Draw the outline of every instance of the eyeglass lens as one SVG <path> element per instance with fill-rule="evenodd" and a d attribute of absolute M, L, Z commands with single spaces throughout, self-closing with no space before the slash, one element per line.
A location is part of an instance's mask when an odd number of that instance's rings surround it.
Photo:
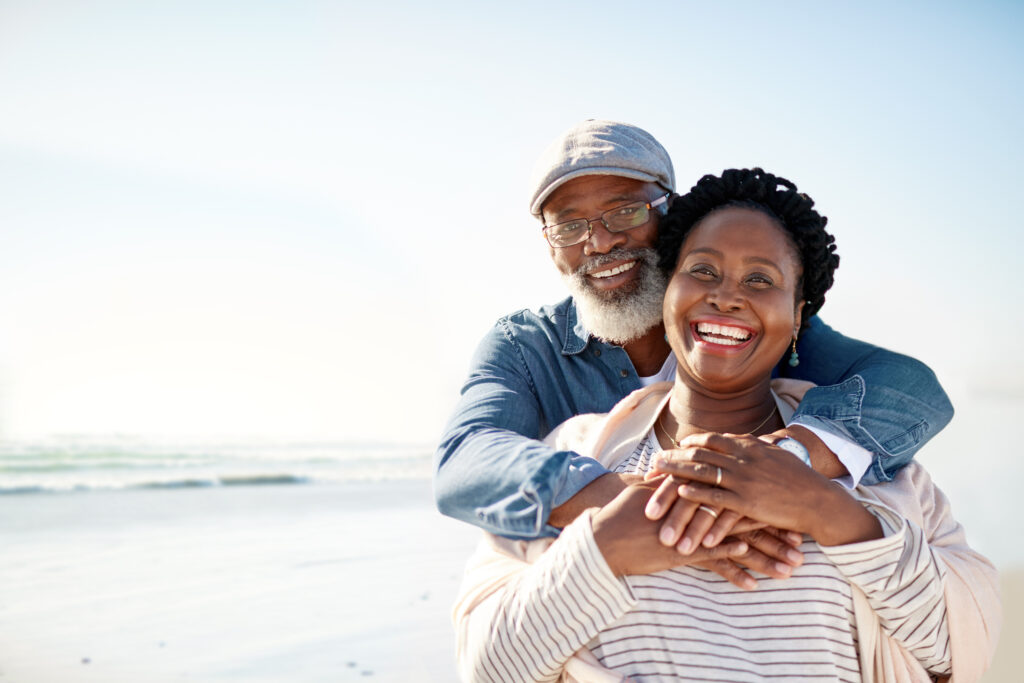
<path fill-rule="evenodd" d="M 619 232 L 638 227 L 649 220 L 649 210 L 645 202 L 636 202 L 609 210 L 593 221 L 601 221 L 610 232 Z M 590 221 L 580 219 L 547 227 L 545 233 L 549 242 L 554 246 L 570 246 L 586 240 L 590 233 Z"/>

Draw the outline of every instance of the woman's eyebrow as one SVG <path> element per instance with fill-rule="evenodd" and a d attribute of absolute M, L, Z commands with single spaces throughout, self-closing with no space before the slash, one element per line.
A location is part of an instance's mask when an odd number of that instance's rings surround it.
<path fill-rule="evenodd" d="M 777 270 L 781 270 L 780 266 L 775 262 L 767 258 L 758 256 L 754 256 L 744 259 L 744 263 L 755 264 L 760 264 L 769 266 Z"/>
<path fill-rule="evenodd" d="M 719 257 L 723 256 L 722 252 L 718 250 L 707 247 L 700 247 L 692 250 L 686 254 L 687 257 L 696 254 L 706 254 Z"/>
<path fill-rule="evenodd" d="M 766 265 L 781 272 L 781 267 L 775 262 L 765 257 L 755 255 L 744 258 L 744 264 L 757 264 Z M 719 250 L 708 247 L 699 247 L 692 250 L 686 254 L 686 258 L 696 254 L 705 254 L 721 258 L 725 255 Z"/>

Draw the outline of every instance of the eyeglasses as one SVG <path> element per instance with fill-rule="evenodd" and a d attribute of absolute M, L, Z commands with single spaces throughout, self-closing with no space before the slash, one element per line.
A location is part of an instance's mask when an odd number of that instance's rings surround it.
<path fill-rule="evenodd" d="M 650 210 L 666 204 L 670 194 L 667 194 L 648 203 L 640 201 L 631 203 L 611 209 L 601 214 L 597 219 L 578 219 L 543 227 L 543 234 L 550 245 L 555 248 L 562 248 L 581 243 L 589 239 L 592 233 L 592 223 L 600 220 L 609 232 L 615 233 L 625 231 L 646 224 L 650 219 Z"/>

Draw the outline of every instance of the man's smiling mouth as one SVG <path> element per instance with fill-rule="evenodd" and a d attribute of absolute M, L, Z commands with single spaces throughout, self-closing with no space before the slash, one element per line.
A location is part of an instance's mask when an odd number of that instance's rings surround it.
<path fill-rule="evenodd" d="M 601 278 L 607 278 L 627 271 L 633 268 L 638 263 L 635 261 L 629 261 L 631 262 L 624 263 L 609 269 L 590 273 L 588 273 L 588 277 Z"/>
<path fill-rule="evenodd" d="M 750 331 L 742 328 L 711 323 L 703 322 L 698 322 L 693 325 L 695 335 L 701 340 L 710 343 L 728 346 L 737 346 L 751 339 L 753 335 Z"/>

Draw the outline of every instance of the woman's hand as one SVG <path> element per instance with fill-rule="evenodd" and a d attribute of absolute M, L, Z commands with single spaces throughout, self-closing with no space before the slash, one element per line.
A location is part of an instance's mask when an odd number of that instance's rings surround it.
<path fill-rule="evenodd" d="M 765 528 L 767 524 L 750 519 L 734 511 L 726 509 L 718 510 L 706 505 L 679 498 L 677 488 L 687 480 L 675 476 L 653 475 L 649 472 L 647 480 L 656 477 L 661 479 L 661 483 L 651 497 L 645 509 L 645 514 L 650 520 L 664 519 L 658 536 L 664 545 L 675 545 L 679 552 L 687 554 L 700 545 L 711 548 L 730 535 L 736 536 Z M 802 536 L 794 532 L 771 530 L 772 534 L 795 548 L 801 544 Z M 788 554 L 786 558 L 794 567 L 802 563 L 802 555 Z"/>
<path fill-rule="evenodd" d="M 805 465 L 789 452 L 754 437 L 706 433 L 686 437 L 677 450 L 663 452 L 657 456 L 653 471 L 674 474 L 689 481 L 677 487 L 678 495 L 694 504 L 707 505 L 716 510 L 727 509 L 775 527 L 808 534 L 822 545 L 838 545 L 882 537 L 882 531 L 877 519 L 843 489 Z"/>
<path fill-rule="evenodd" d="M 716 510 L 678 497 L 677 487 L 685 481 L 675 476 L 664 477 L 645 508 L 645 515 L 652 520 L 663 519 L 659 537 L 662 543 L 668 546 L 674 545 L 681 554 L 689 554 L 703 542 L 706 547 L 712 547 L 718 543 L 712 543 L 709 533 L 713 527 L 719 532 L 717 539 L 719 541 L 734 530 L 742 516 L 730 510 Z M 648 472 L 647 480 L 655 476 Z"/>

